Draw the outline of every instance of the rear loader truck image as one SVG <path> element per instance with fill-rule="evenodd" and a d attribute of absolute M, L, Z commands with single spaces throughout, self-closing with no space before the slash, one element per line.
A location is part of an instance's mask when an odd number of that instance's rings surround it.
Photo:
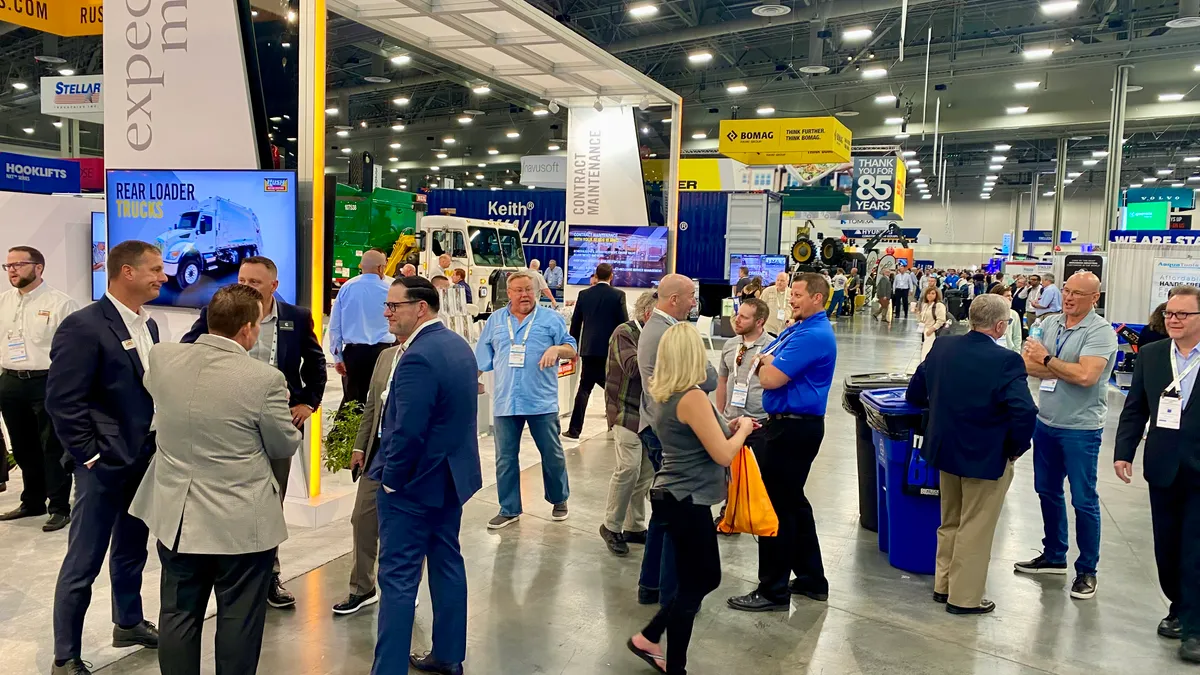
<path fill-rule="evenodd" d="M 252 210 L 219 196 L 201 201 L 197 208 L 182 212 L 174 228 L 159 235 L 156 241 L 163 254 L 164 272 L 175 287 L 181 291 L 198 282 L 203 273 L 222 268 L 237 267 L 245 258 L 258 255 L 263 247 L 260 222 Z"/>

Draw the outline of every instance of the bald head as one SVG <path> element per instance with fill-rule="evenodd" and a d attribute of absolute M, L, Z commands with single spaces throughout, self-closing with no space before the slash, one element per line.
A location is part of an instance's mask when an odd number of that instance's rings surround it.
<path fill-rule="evenodd" d="M 407 277 L 412 277 L 416 275 L 416 267 L 411 264 L 407 264 L 403 266 L 401 272 L 402 276 Z"/>
<path fill-rule="evenodd" d="M 363 253 L 360 263 L 360 268 L 363 273 L 376 274 L 382 277 L 387 261 L 386 257 L 382 252 L 372 249 Z"/>
<path fill-rule="evenodd" d="M 1080 270 L 1068 278 L 1062 289 L 1062 306 L 1063 312 L 1068 318 L 1080 319 L 1086 316 L 1094 308 L 1100 297 L 1100 281 L 1094 273 Z"/>
<path fill-rule="evenodd" d="M 668 274 L 661 279 L 658 290 L 658 301 L 656 307 L 679 321 L 686 320 L 695 303 L 694 294 L 694 284 L 690 278 L 679 274 Z"/>

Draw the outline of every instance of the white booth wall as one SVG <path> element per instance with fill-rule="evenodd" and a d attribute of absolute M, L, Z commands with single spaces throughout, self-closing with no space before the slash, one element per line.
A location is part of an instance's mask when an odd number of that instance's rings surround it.
<path fill-rule="evenodd" d="M 0 232 L 4 232 L 1 244 L 5 252 L 11 247 L 21 245 L 32 246 L 42 252 L 46 259 L 44 278 L 49 285 L 67 294 L 82 305 L 90 304 L 92 297 L 92 256 L 91 213 L 105 210 L 103 198 L 0 192 Z"/>

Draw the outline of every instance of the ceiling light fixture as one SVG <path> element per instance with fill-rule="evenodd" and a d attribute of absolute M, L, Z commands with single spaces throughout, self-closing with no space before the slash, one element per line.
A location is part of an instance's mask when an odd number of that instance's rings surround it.
<path fill-rule="evenodd" d="M 439 159 L 447 159 L 448 157 L 447 153 L 443 152 L 439 152 L 441 153 L 437 153 L 436 157 Z"/>
<path fill-rule="evenodd" d="M 1180 101 L 1184 99 L 1185 95 L 1181 93 L 1164 93 L 1157 96 L 1159 102 L 1175 102 Z"/>
<path fill-rule="evenodd" d="M 55 121 L 51 124 L 56 128 L 62 128 L 63 124 L 61 121 Z"/>
<path fill-rule="evenodd" d="M 506 137 L 510 139 L 515 139 L 520 137 L 520 133 L 514 130 L 506 132 Z"/>
<path fill-rule="evenodd" d="M 910 159 L 905 162 L 906 166 L 910 167 L 917 166 L 920 164 L 919 160 L 915 159 Z"/>
<path fill-rule="evenodd" d="M 1033 60 L 1046 59 L 1053 55 L 1054 51 L 1052 48 L 1034 48 L 1030 49 L 1024 49 L 1023 54 L 1024 58 L 1028 60 Z"/>
<path fill-rule="evenodd" d="M 490 86 L 486 85 L 480 85 L 473 88 L 472 92 L 477 95 L 485 95 L 491 92 Z"/>
<path fill-rule="evenodd" d="M 402 131 L 407 127 L 402 123 L 396 123 L 391 126 L 392 131 Z"/>
<path fill-rule="evenodd" d="M 908 173 L 911 175 L 918 175 L 922 173 L 923 171 L 920 167 L 916 167 L 909 170 Z"/>
<path fill-rule="evenodd" d="M 1140 181 L 1144 184 L 1149 184 L 1157 182 L 1159 178 L 1153 177 L 1143 177 Z"/>
<path fill-rule="evenodd" d="M 398 106 L 402 106 L 406 105 L 410 103 L 410 99 L 404 96 L 400 96 L 393 99 L 393 103 Z"/>
<path fill-rule="evenodd" d="M 442 139 L 443 143 L 447 144 L 448 145 L 452 145 L 456 143 L 456 139 L 450 136 L 447 136 Z"/>
<path fill-rule="evenodd" d="M 1027 113 L 1029 109 L 1027 106 L 1014 106 L 1006 108 L 1006 114 L 1012 115 L 1016 115 L 1023 114 Z"/>
<path fill-rule="evenodd" d="M 295 23 L 297 19 L 296 11 L 289 9 L 286 15 L 287 22 L 291 23 Z"/>
<path fill-rule="evenodd" d="M 478 180 L 482 180 L 485 178 L 484 174 L 483 174 L 479 173 L 481 174 L 476 174 L 475 177 Z"/>
<path fill-rule="evenodd" d="M 504 185 L 512 185 L 514 181 L 510 180 L 505 180 L 504 183 Z"/>
<path fill-rule="evenodd" d="M 992 156 L 989 160 L 993 163 L 1003 163 L 1007 161 L 1007 157 L 998 155 L 996 156 Z"/>
<path fill-rule="evenodd" d="M 1067 174 L 1067 178 L 1073 179 L 1081 176 L 1082 174 L 1079 172 L 1068 172 Z"/>
<path fill-rule="evenodd" d="M 1156 170 L 1156 174 L 1160 176 L 1164 176 L 1169 175 L 1174 171 L 1168 168 L 1169 169 L 1160 169 Z"/>
<path fill-rule="evenodd" d="M 12 83 L 13 89 L 20 91 L 25 91 L 30 87 L 26 82 L 16 81 Z"/>
<path fill-rule="evenodd" d="M 401 148 L 401 144 L 397 142 L 393 142 L 388 146 L 392 149 L 397 149 Z"/>
<path fill-rule="evenodd" d="M 1014 88 L 1017 90 L 1028 90 L 1035 89 L 1041 86 L 1041 81 L 1023 81 L 1014 83 Z"/>
<path fill-rule="evenodd" d="M 872 36 L 873 32 L 870 28 L 862 27 L 854 28 L 844 31 L 842 37 L 844 41 L 859 41 L 867 39 Z"/>
<path fill-rule="evenodd" d="M 771 106 L 761 106 L 756 109 L 756 114 L 761 115 L 770 115 L 776 112 L 775 108 Z"/>
<path fill-rule="evenodd" d="M 921 196 L 922 201 L 923 200 L 927 200 L 932 198 L 932 195 L 927 193 L 923 193 Z"/>
<path fill-rule="evenodd" d="M 663 123 L 670 123 L 672 122 L 672 118 L 670 117 L 666 117 L 668 118 L 664 118 L 660 121 Z"/>
<path fill-rule="evenodd" d="M 1007 144 L 998 144 L 994 146 L 994 150 L 998 152 L 1003 152 L 1007 151 L 1011 149 L 1011 145 Z"/>
<path fill-rule="evenodd" d="M 461 124 L 465 124 L 463 125 L 470 124 L 473 120 L 472 116 L 467 115 L 462 115 L 457 118 L 457 121 Z"/>
<path fill-rule="evenodd" d="M 701 64 L 710 62 L 713 58 L 713 55 L 709 52 L 705 51 L 695 52 L 688 55 L 687 60 L 691 63 Z"/>
<path fill-rule="evenodd" d="M 499 153 L 498 149 L 492 148 L 491 148 L 487 150 L 488 155 L 498 155 Z"/>
<path fill-rule="evenodd" d="M 906 133 L 895 134 L 894 139 L 899 140 L 904 140 L 910 137 L 910 134 Z"/>
<path fill-rule="evenodd" d="M 401 54 L 403 55 L 398 55 L 391 58 L 390 62 L 395 65 L 403 65 L 407 64 L 411 62 L 411 56 L 406 54 Z"/>
<path fill-rule="evenodd" d="M 76 71 L 70 68 L 62 68 L 57 71 L 60 75 L 68 77 L 70 76 L 74 76 Z"/>
<path fill-rule="evenodd" d="M 887 76 L 888 72 L 886 68 L 878 67 L 873 67 L 862 70 L 862 77 L 865 79 L 879 79 Z"/>
<path fill-rule="evenodd" d="M 702 140 L 707 139 L 707 134 L 704 132 L 697 132 L 692 134 L 691 138 L 697 140 Z"/>
<path fill-rule="evenodd" d="M 884 94 L 876 96 L 874 100 L 878 104 L 882 104 L 895 102 L 897 97 L 891 94 Z"/>
<path fill-rule="evenodd" d="M 638 18 L 643 18 L 652 16 L 658 13 L 658 8 L 654 5 L 645 3 L 630 7 L 629 12 L 630 15 Z"/>
<path fill-rule="evenodd" d="M 344 147 L 340 149 L 343 154 L 349 154 L 352 152 L 351 148 L 347 147 Z"/>
<path fill-rule="evenodd" d="M 906 158 L 910 157 L 914 157 L 917 153 L 913 150 L 906 150 L 901 153 L 901 156 Z"/>
<path fill-rule="evenodd" d="M 549 114 L 549 110 L 544 108 L 537 108 L 532 111 L 534 116 L 545 116 Z"/>
<path fill-rule="evenodd" d="M 1099 150 L 1101 151 L 1094 151 L 1091 153 L 1093 158 L 1104 158 L 1108 156 L 1108 151 Z"/>
<path fill-rule="evenodd" d="M 1191 156 L 1183 158 L 1183 162 L 1193 163 L 1200 162 L 1200 156 Z"/>
<path fill-rule="evenodd" d="M 548 150 L 552 152 L 560 150 L 560 146 L 556 144 L 552 144 L 548 146 Z"/>
<path fill-rule="evenodd" d="M 999 171 L 1003 169 L 1003 165 L 1001 164 L 992 164 L 987 168 L 991 171 Z"/>
<path fill-rule="evenodd" d="M 1089 167 L 1094 166 L 1098 164 L 1098 160 L 1094 159 L 1091 159 L 1087 160 L 1083 160 L 1082 164 Z"/>
<path fill-rule="evenodd" d="M 728 93 L 733 94 L 740 94 L 748 92 L 748 88 L 745 84 L 738 83 L 728 85 L 726 89 Z"/>
<path fill-rule="evenodd" d="M 889 118 L 885 118 L 884 123 L 886 125 L 892 125 L 901 124 L 904 122 L 904 118 L 900 117 L 891 117 Z"/>
<path fill-rule="evenodd" d="M 349 136 L 349 131 L 343 130 L 341 130 L 336 132 L 336 136 L 343 138 L 345 138 Z"/>
<path fill-rule="evenodd" d="M 1073 11 L 1078 7 L 1078 0 L 1055 0 L 1050 2 L 1043 2 L 1040 6 L 1041 12 L 1048 15 L 1060 15 L 1069 13 Z"/>

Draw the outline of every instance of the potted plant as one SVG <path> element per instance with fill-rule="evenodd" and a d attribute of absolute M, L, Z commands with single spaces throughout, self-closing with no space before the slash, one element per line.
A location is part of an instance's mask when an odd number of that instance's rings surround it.
<path fill-rule="evenodd" d="M 325 438 L 323 452 L 323 464 L 327 471 L 333 473 L 349 467 L 359 426 L 363 417 L 363 405 L 356 403 L 344 407 L 332 417 L 330 430 Z"/>

